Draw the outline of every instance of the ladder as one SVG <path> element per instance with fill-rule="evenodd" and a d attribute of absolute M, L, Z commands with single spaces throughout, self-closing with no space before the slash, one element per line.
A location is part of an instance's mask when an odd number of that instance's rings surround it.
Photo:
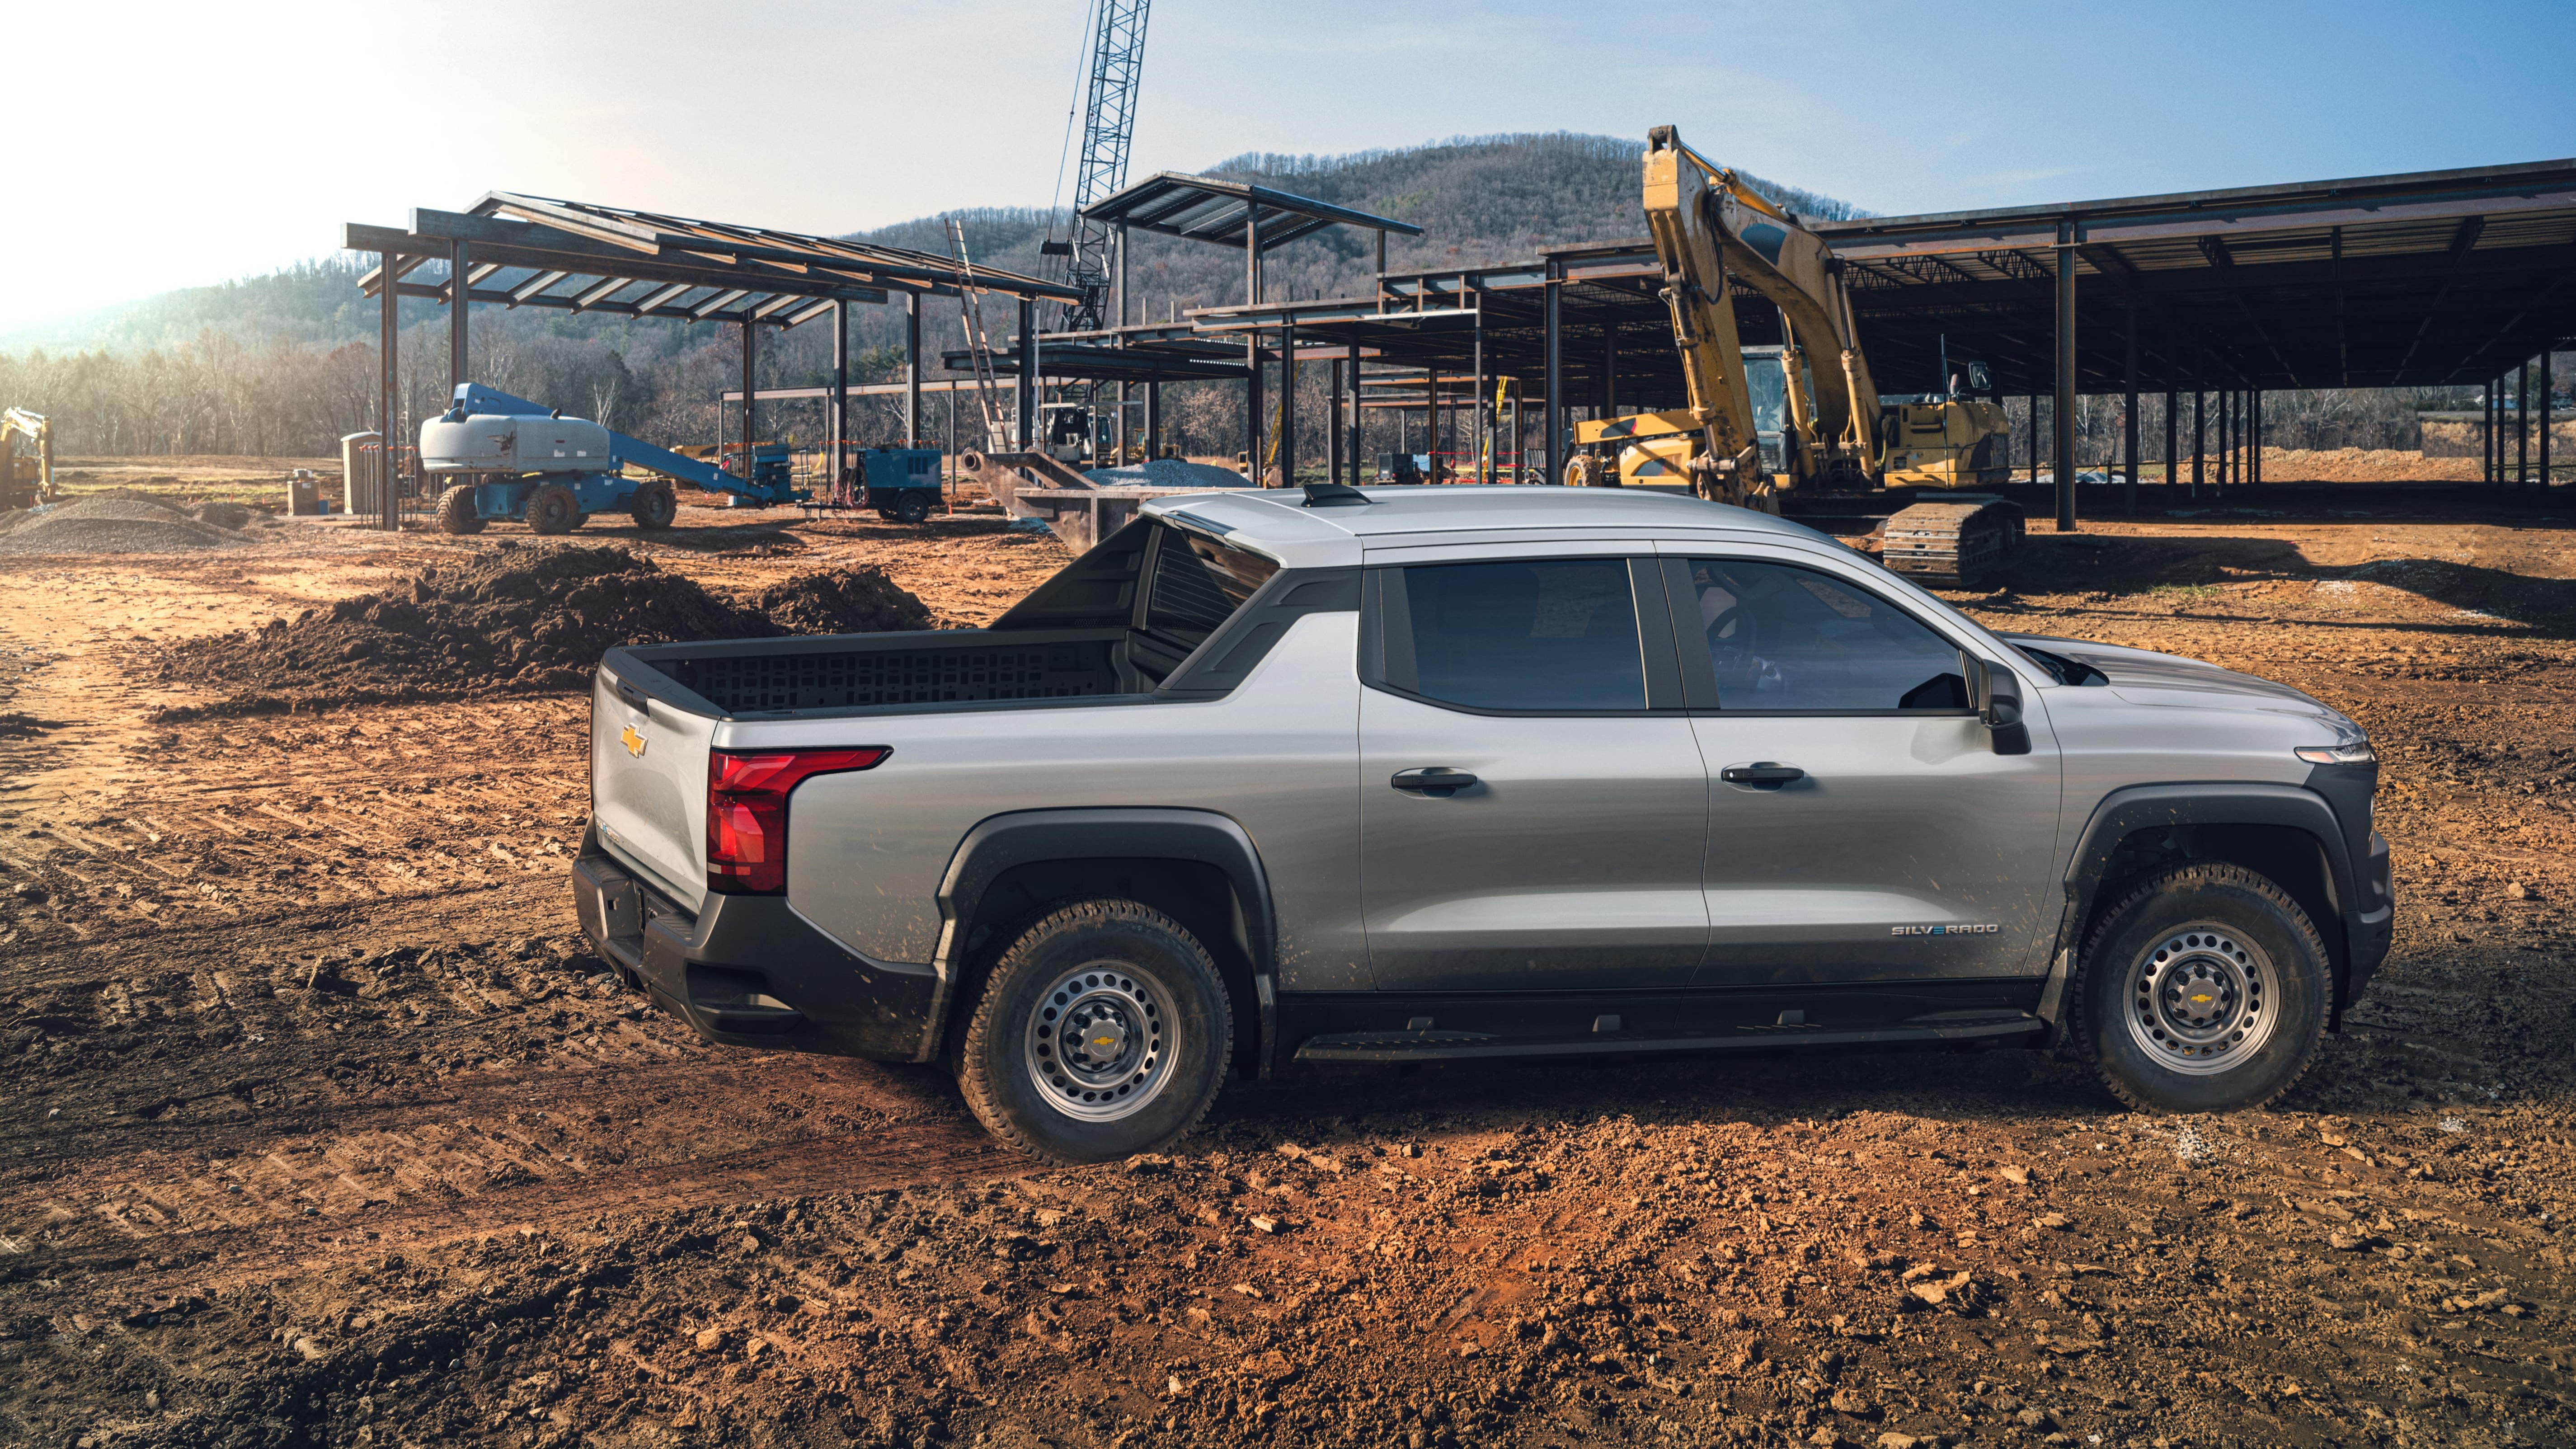
<path fill-rule="evenodd" d="M 973 270 L 961 220 L 953 217 L 944 220 L 952 251 L 965 277 L 960 289 L 961 319 L 974 372 L 979 411 L 985 428 L 984 450 L 996 453 L 1012 451 L 1015 440 L 1000 403 L 998 379 L 992 364 L 992 354 L 980 309 L 980 289 L 973 285 Z M 1022 378 L 1020 386 L 1029 386 L 1029 380 Z"/>

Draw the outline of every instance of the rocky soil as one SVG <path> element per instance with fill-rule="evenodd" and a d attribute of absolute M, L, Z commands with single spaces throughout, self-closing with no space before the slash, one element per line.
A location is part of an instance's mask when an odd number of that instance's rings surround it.
<path fill-rule="evenodd" d="M 158 680 L 149 651 L 392 586 L 456 559 L 398 539 L 374 565 L 285 580 L 188 559 L 0 570 L 1 711 L 31 722 L 0 742 L 0 1126 L 0 1440 L 61 1445 L 1331 1445 L 1596 1444 L 2550 1445 L 2576 1442 L 2567 1216 L 2576 1210 L 2576 984 L 2565 949 L 2576 888 L 2576 541 L 2533 515 L 2363 516 L 2091 523 L 2074 539 L 2039 533 L 2011 588 L 1958 601 L 1996 626 L 2176 649 L 2300 684 L 2364 720 L 2388 761 L 2380 824 L 2396 844 L 2402 910 L 2390 966 L 2282 1111 L 2195 1119 L 2128 1114 L 2072 1063 L 2031 1051 L 1305 1073 L 1228 1090 L 1206 1129 L 1158 1159 L 1044 1172 L 987 1145 L 940 1076 L 917 1069 L 706 1048 L 620 990 L 573 930 L 561 880 L 583 811 L 582 702 L 559 694 L 151 724 L 226 687 Z M 831 525 L 680 529 L 656 567 L 738 600 L 805 570 L 871 562 L 946 618 L 987 617 L 1046 571 L 1043 538 Z"/>

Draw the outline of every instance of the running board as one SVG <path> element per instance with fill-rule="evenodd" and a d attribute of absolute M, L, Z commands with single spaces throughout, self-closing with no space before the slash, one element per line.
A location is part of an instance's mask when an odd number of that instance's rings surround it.
<path fill-rule="evenodd" d="M 1327 1034 L 1308 1038 L 1293 1054 L 1298 1062 L 1379 1063 L 1526 1057 L 1624 1055 L 1843 1045 L 1890 1046 L 1972 1042 L 2046 1033 L 2049 1023 L 2028 1012 L 1954 1012 L 1890 1026 L 1845 1029 L 1813 1024 L 1762 1025 L 1669 1034 L 1590 1032 L 1579 1035 L 1514 1037 L 1463 1031 L 1385 1031 Z"/>

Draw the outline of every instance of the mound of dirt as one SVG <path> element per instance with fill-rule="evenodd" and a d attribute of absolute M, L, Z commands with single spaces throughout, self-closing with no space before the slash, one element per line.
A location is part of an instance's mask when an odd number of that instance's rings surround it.
<path fill-rule="evenodd" d="M 918 597 L 893 582 L 879 566 L 863 565 L 839 572 L 811 572 L 797 575 L 762 592 L 753 602 L 752 611 L 767 621 L 775 633 L 806 635 L 923 630 L 936 627 L 931 612 Z"/>
<path fill-rule="evenodd" d="M 617 645 L 804 633 L 877 631 L 930 627 L 928 609 L 872 567 L 846 576 L 810 573 L 777 586 L 747 609 L 623 549 L 602 546 L 510 550 L 460 566 L 427 570 L 403 585 L 253 630 L 176 644 L 163 653 L 161 677 L 167 681 L 216 683 L 237 692 L 223 703 L 166 711 L 162 719 L 277 712 L 301 705 L 418 701 L 495 693 L 584 691 L 601 654 Z"/>
<path fill-rule="evenodd" d="M 26 555 L 161 553 L 243 546 L 251 542 L 221 520 L 193 517 L 184 509 L 143 494 L 119 491 L 86 496 L 71 502 L 0 515 L 0 553 Z"/>

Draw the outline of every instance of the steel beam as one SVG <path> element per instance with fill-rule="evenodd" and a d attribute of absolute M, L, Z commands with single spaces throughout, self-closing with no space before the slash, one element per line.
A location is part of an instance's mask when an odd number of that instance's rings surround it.
<path fill-rule="evenodd" d="M 2060 533 L 2076 530 L 2075 447 L 2075 403 L 2077 383 L 2076 327 L 2077 323 L 2077 238 L 2072 225 L 2061 225 L 2058 231 L 2055 307 L 2055 388 L 2053 400 L 2055 527 Z"/>

